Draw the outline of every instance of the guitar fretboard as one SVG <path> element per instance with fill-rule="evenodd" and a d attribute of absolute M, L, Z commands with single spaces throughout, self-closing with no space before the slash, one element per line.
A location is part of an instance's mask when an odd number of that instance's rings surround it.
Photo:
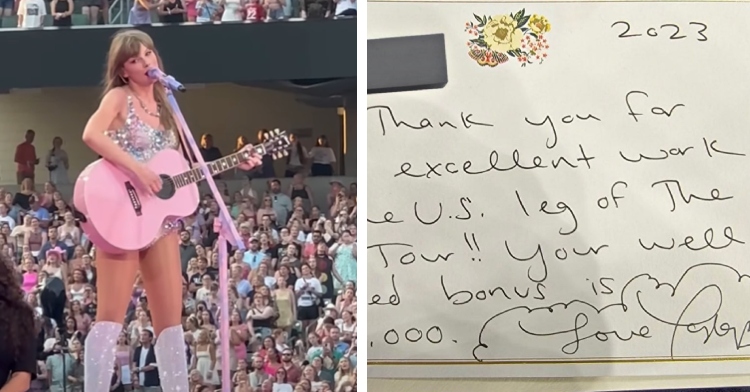
<path fill-rule="evenodd" d="M 246 151 L 241 151 L 219 159 L 206 163 L 212 176 L 218 174 L 222 173 L 237 167 L 244 162 L 250 157 L 250 152 Z M 202 169 L 198 167 L 179 174 L 172 177 L 173 182 L 177 188 L 196 183 L 206 178 Z M 254 146 L 255 151 L 260 155 L 265 154 L 265 149 L 262 145 Z"/>

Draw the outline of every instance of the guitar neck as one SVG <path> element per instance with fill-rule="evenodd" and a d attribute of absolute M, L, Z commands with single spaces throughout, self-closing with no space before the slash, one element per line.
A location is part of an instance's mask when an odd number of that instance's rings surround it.
<path fill-rule="evenodd" d="M 240 151 L 219 159 L 206 163 L 212 176 L 234 169 L 246 161 L 249 155 L 249 151 Z M 181 187 L 202 181 L 205 177 L 202 168 L 198 167 L 179 174 L 172 177 L 176 187 Z M 258 155 L 262 155 L 266 154 L 266 149 L 264 145 L 256 145 L 253 148 Z"/>

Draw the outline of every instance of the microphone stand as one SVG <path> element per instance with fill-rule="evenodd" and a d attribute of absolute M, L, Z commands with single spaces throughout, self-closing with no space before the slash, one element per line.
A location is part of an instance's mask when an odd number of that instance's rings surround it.
<path fill-rule="evenodd" d="M 244 251 L 245 247 L 241 238 L 234 225 L 228 210 L 218 189 L 209 168 L 203 159 L 199 148 L 189 128 L 176 100 L 170 85 L 166 83 L 162 83 L 166 89 L 168 101 L 173 110 L 176 120 L 182 128 L 183 140 L 189 144 L 194 156 L 202 171 L 209 187 L 219 208 L 219 217 L 213 219 L 220 219 L 219 224 L 213 227 L 218 228 L 220 296 L 220 327 L 219 331 L 221 355 L 221 378 L 222 392 L 231 392 L 230 346 L 229 317 L 228 276 L 228 257 L 227 244 L 228 240 L 236 248 Z"/>
<path fill-rule="evenodd" d="M 67 383 L 68 379 L 66 361 L 67 363 L 67 356 L 68 350 L 66 346 L 67 342 L 63 341 L 62 338 L 56 343 L 60 345 L 60 349 L 56 350 L 56 355 L 59 354 L 62 359 L 62 365 L 63 377 L 62 381 L 63 387 L 63 391 L 67 392 Z M 59 329 L 61 336 L 65 328 L 61 328 Z"/>

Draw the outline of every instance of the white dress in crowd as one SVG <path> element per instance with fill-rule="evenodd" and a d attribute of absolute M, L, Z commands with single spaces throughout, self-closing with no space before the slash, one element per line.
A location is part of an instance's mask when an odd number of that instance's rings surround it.
<path fill-rule="evenodd" d="M 195 355 L 197 360 L 196 363 L 196 368 L 203 378 L 206 383 L 210 385 L 219 385 L 220 381 L 219 377 L 215 369 L 211 367 L 211 356 L 206 346 L 206 349 L 201 351 L 196 350 Z M 217 356 L 216 367 L 218 368 L 220 364 L 220 360 Z M 211 377 L 208 377 L 209 373 L 211 373 Z"/>
<path fill-rule="evenodd" d="M 70 182 L 68 175 L 68 169 L 65 167 L 64 162 L 69 162 L 67 153 L 63 148 L 56 151 L 50 150 L 47 157 L 47 163 L 49 167 L 55 167 L 55 169 L 50 172 L 50 182 L 56 185 L 69 184 Z"/>
<path fill-rule="evenodd" d="M 243 21 L 241 10 L 242 7 L 241 0 L 224 0 L 224 11 L 221 18 L 221 22 L 230 21 Z"/>

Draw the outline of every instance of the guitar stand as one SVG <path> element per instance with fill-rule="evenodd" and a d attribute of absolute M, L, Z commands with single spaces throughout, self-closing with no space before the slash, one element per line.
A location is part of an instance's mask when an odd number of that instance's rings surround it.
<path fill-rule="evenodd" d="M 219 207 L 219 224 L 214 227 L 219 229 L 218 233 L 219 255 L 220 311 L 219 329 L 221 357 L 221 386 L 222 392 L 231 392 L 230 350 L 229 315 L 228 282 L 228 259 L 227 244 L 228 240 L 235 248 L 245 251 L 245 246 L 233 223 L 232 219 L 207 165 L 202 156 L 199 148 L 187 124 L 171 89 L 164 83 L 167 94 L 167 99 L 174 112 L 175 117 L 182 129 L 183 140 L 188 143 L 196 160 L 199 165 Z"/>

